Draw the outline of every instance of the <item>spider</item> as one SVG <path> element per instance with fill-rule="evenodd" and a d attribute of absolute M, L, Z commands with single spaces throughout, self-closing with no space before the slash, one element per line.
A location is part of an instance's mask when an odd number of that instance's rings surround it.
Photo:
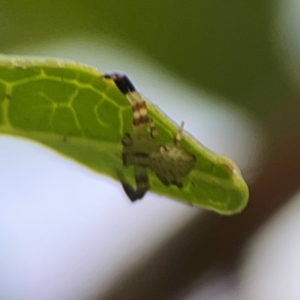
<path fill-rule="evenodd" d="M 113 80 L 118 88 L 126 97 L 132 107 L 133 115 L 133 126 L 131 134 L 127 133 L 122 137 L 123 150 L 122 151 L 122 159 L 124 167 L 133 166 L 136 186 L 135 189 L 128 183 L 119 171 L 118 175 L 124 190 L 128 197 L 132 202 L 143 198 L 146 193 L 150 188 L 148 176 L 148 170 L 154 172 L 161 182 L 166 186 L 174 185 L 181 189 L 183 184 L 179 181 L 187 175 L 193 168 L 196 162 L 196 157 L 181 147 L 179 143 L 182 137 L 184 123 L 182 123 L 172 141 L 165 145 L 161 144 L 157 138 L 157 131 L 155 125 L 149 118 L 147 112 L 147 106 L 146 102 L 141 94 L 137 92 L 134 86 L 127 76 L 117 73 L 105 74 L 104 78 Z"/>

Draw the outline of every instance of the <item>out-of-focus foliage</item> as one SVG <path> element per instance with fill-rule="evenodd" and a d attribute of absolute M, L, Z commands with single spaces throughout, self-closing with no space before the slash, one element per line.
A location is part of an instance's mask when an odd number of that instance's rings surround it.
<path fill-rule="evenodd" d="M 35 0 L 29 1 L 12 0 L 1 3 L 0 33 L 1 43 L 1 51 L 7 53 L 11 47 L 19 46 L 21 55 L 22 45 L 41 40 L 80 34 L 91 35 L 95 38 L 103 36 L 103 34 L 125 39 L 158 60 L 159 62 L 199 87 L 224 96 L 229 100 L 255 113 L 258 117 L 265 118 L 269 110 L 280 104 L 281 98 L 287 91 L 287 85 L 280 68 L 277 64 L 273 49 L 272 32 L 273 21 L 272 8 L 273 2 L 268 0 L 228 1 L 219 0 L 211 1 L 173 1 L 169 0 L 163 1 L 158 0 L 148 1 L 133 0 L 127 1 L 99 1 L 94 0 L 82 1 L 77 0 L 67 1 L 48 0 L 40 1 Z"/>

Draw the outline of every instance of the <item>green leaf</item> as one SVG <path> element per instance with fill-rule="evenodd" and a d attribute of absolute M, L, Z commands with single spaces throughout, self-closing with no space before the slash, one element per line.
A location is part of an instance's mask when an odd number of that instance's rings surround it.
<path fill-rule="evenodd" d="M 112 80 L 104 79 L 99 71 L 93 68 L 72 62 L 56 60 L 26 59 L 0 56 L 0 133 L 26 138 L 39 142 L 96 171 L 118 180 L 117 170 L 122 170 L 132 185 L 134 181 L 132 168 L 124 168 L 121 159 L 122 144 L 121 139 L 125 132 L 130 132 L 132 128 L 132 113 L 131 108 L 124 95 L 117 89 Z M 183 188 L 179 189 L 175 186 L 165 187 L 152 172 L 149 176 L 151 191 L 190 204 L 216 211 L 223 214 L 232 214 L 241 211 L 246 205 L 248 198 L 248 189 L 237 168 L 229 159 L 215 154 L 206 149 L 185 132 L 181 145 L 196 156 L 196 165 L 187 177 L 183 179 Z M 154 106 L 148 103 L 149 114 L 157 127 L 159 138 L 163 143 L 167 143 L 173 138 L 178 126 L 174 124 Z"/>

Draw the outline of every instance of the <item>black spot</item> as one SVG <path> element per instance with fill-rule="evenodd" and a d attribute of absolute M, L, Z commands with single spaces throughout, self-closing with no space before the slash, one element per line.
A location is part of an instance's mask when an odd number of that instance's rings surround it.
<path fill-rule="evenodd" d="M 116 85 L 123 94 L 127 94 L 127 93 L 136 91 L 135 87 L 126 75 L 118 74 L 119 73 L 114 73 L 112 74 L 106 74 L 105 73 L 104 78 L 115 80 L 114 81 Z"/>
<path fill-rule="evenodd" d="M 137 200 L 142 199 L 146 192 L 147 191 L 139 191 L 134 189 L 126 182 L 121 182 L 122 184 L 122 186 L 126 194 L 131 201 L 132 202 L 133 202 Z"/>

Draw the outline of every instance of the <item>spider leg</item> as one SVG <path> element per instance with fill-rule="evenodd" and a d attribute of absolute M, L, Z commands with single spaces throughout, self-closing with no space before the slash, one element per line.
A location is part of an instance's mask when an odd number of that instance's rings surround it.
<path fill-rule="evenodd" d="M 111 79 L 113 80 L 120 91 L 124 94 L 131 106 L 133 111 L 133 125 L 135 126 L 144 125 L 148 123 L 149 121 L 146 102 L 143 96 L 138 92 L 136 90 L 134 86 L 127 76 L 122 74 L 114 73 L 112 74 L 106 74 L 105 73 L 104 78 Z"/>
<path fill-rule="evenodd" d="M 149 152 L 147 144 L 148 140 L 144 138 L 145 133 L 144 129 L 149 125 L 151 137 L 155 137 L 158 134 L 155 127 L 148 117 L 147 105 L 143 96 L 137 91 L 132 83 L 126 75 L 115 73 L 111 74 L 106 74 L 102 77 L 113 80 L 120 92 L 124 94 L 132 108 L 133 116 L 133 127 L 131 135 L 125 134 L 122 138 L 123 149 L 122 154 L 123 166 L 134 165 L 134 173 L 136 185 L 136 189 L 133 187 L 119 174 L 119 178 L 123 188 L 128 197 L 132 202 L 142 198 L 149 189 L 150 187 L 147 172 Z M 141 158 L 146 157 L 146 162 L 139 162 Z"/>
<path fill-rule="evenodd" d="M 182 137 L 183 131 L 184 123 L 182 120 L 181 124 L 178 129 L 173 141 L 174 141 L 174 144 L 177 145 L 180 141 Z"/>
<path fill-rule="evenodd" d="M 147 105 L 145 100 L 143 96 L 138 92 L 136 90 L 134 86 L 130 80 L 126 75 L 115 73 L 111 74 L 105 74 L 103 78 L 112 79 L 118 88 L 125 96 L 130 104 L 132 108 L 133 114 L 133 125 L 137 127 L 141 125 L 149 124 L 150 130 L 150 134 L 153 138 L 157 136 L 157 131 L 155 126 L 153 122 L 148 118 L 148 114 Z"/>
<path fill-rule="evenodd" d="M 121 182 L 124 191 L 128 197 L 132 202 L 136 202 L 135 201 L 143 198 L 146 193 L 149 189 L 149 182 L 147 174 L 147 169 L 142 167 L 135 167 L 134 170 L 136 186 L 136 189 L 129 184 L 126 180 L 120 170 L 117 174 Z"/>

